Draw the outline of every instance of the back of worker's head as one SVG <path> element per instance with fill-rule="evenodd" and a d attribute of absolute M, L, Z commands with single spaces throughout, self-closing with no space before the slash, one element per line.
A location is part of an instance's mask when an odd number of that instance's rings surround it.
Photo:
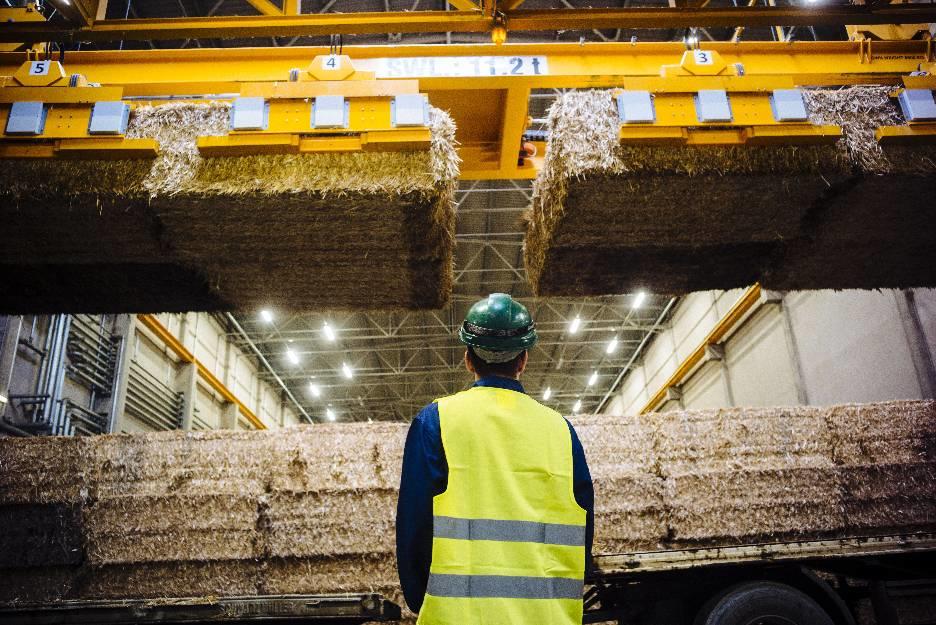
<path fill-rule="evenodd" d="M 471 307 L 459 332 L 459 338 L 467 346 L 466 357 L 466 366 L 479 377 L 494 375 L 502 377 L 516 378 L 523 372 L 528 358 L 528 351 L 536 343 L 537 337 L 534 323 L 526 307 L 507 294 L 495 293 L 477 302 Z"/>

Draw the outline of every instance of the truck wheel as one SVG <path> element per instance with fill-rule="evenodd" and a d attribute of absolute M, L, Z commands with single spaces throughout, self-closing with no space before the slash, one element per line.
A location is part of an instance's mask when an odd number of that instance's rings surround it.
<path fill-rule="evenodd" d="M 833 621 L 823 609 L 809 596 L 793 587 L 778 583 L 761 581 L 744 583 L 731 587 L 708 602 L 697 615 L 693 625 L 834 625 Z"/>

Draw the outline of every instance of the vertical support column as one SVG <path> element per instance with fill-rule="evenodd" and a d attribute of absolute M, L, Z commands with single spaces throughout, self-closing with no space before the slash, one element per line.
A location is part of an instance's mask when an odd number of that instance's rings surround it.
<path fill-rule="evenodd" d="M 502 172 L 509 172 L 517 169 L 518 165 L 519 152 L 521 148 L 523 132 L 526 128 L 529 108 L 530 89 L 518 87 L 507 88 L 502 124 L 502 143 L 500 147 L 499 167 Z"/>
<path fill-rule="evenodd" d="M 0 395 L 5 399 L 0 399 L 0 417 L 2 417 L 9 394 L 9 388 L 11 384 L 13 371 L 17 355 L 19 338 L 22 330 L 23 317 L 17 316 L 0 318 Z"/>
<path fill-rule="evenodd" d="M 177 378 L 178 382 L 177 390 L 182 392 L 183 396 L 183 407 L 181 419 L 180 429 L 188 431 L 192 429 L 192 422 L 194 415 L 195 401 L 197 390 L 197 384 L 198 372 L 195 363 L 184 363 L 181 367 Z"/>
<path fill-rule="evenodd" d="M 108 433 L 116 433 L 122 431 L 122 421 L 124 416 L 130 364 L 133 359 L 135 348 L 136 317 L 132 315 L 120 315 L 115 319 L 114 328 L 115 333 L 121 337 L 121 342 L 114 380 L 114 387 L 109 415 Z"/>
<path fill-rule="evenodd" d="M 219 427 L 222 429 L 236 429 L 238 424 L 239 412 L 238 406 L 232 402 L 228 402 L 224 406 Z"/>
<path fill-rule="evenodd" d="M 926 339 L 913 291 L 909 290 L 894 291 L 895 300 L 907 340 L 909 349 L 923 398 L 936 398 L 936 364 Z"/>
<path fill-rule="evenodd" d="M 785 339 L 790 356 L 795 387 L 797 395 L 797 400 L 800 405 L 808 405 L 809 401 L 802 368 L 801 359 L 790 313 L 786 301 L 787 294 L 777 294 L 776 300 L 781 315 Z"/>

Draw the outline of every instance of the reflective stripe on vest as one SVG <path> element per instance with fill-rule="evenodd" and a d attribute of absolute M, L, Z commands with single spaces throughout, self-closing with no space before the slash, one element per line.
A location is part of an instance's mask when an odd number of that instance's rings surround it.
<path fill-rule="evenodd" d="M 429 583 L 418 625 L 581 625 L 585 550 L 585 511 L 574 501 L 571 436 L 565 419 L 521 392 L 489 387 L 476 387 L 438 401 L 443 446 L 449 470 L 447 490 L 434 498 L 433 547 Z"/>

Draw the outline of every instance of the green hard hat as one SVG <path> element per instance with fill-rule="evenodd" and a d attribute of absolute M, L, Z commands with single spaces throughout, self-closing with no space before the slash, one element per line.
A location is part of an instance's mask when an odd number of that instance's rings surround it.
<path fill-rule="evenodd" d="M 460 341 L 469 346 L 493 352 L 519 352 L 533 347 L 537 340 L 535 325 L 526 307 L 506 293 L 494 293 L 477 302 L 471 307 L 459 332 Z"/>

